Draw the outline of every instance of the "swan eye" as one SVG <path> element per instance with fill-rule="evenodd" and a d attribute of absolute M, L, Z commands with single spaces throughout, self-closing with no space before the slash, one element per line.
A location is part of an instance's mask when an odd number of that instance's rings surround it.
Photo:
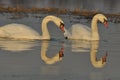
<path fill-rule="evenodd" d="M 60 22 L 60 26 L 64 26 L 64 23 Z"/>
<path fill-rule="evenodd" d="M 65 37 L 65 39 L 68 39 L 68 37 Z"/>

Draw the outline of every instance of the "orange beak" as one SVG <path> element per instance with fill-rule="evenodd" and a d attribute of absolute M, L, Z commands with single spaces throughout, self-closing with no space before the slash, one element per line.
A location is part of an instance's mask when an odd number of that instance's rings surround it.
<path fill-rule="evenodd" d="M 103 21 L 105 22 L 103 23 L 106 28 L 108 28 L 108 22 L 107 21 Z"/>
<path fill-rule="evenodd" d="M 62 49 L 59 51 L 59 57 L 63 57 L 65 55 L 63 54 L 64 48 L 60 48 Z"/>
<path fill-rule="evenodd" d="M 102 58 L 102 63 L 106 62 L 107 60 L 108 53 L 106 51 L 106 53 Z"/>
<path fill-rule="evenodd" d="M 64 28 L 64 24 L 61 24 L 60 27 L 61 31 L 64 32 L 65 32 Z"/>

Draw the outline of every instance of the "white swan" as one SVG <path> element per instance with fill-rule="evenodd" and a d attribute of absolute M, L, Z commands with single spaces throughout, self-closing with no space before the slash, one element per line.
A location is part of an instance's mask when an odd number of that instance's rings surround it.
<path fill-rule="evenodd" d="M 97 14 L 93 17 L 91 27 L 91 30 L 88 26 L 80 24 L 76 24 L 72 25 L 72 26 L 69 30 L 65 29 L 65 31 L 64 36 L 69 39 L 76 39 L 91 40 L 99 40 L 100 39 L 99 36 L 97 24 L 98 20 L 99 21 L 103 23 L 104 23 L 104 24 L 107 28 L 107 18 L 102 14 Z"/>
<path fill-rule="evenodd" d="M 42 36 L 40 36 L 40 34 L 28 26 L 21 24 L 11 23 L 13 24 L 8 24 L 4 26 L 0 27 L 0 36 L 1 38 L 5 38 L 20 39 L 50 39 L 50 36 L 47 28 L 47 24 L 49 21 L 53 21 L 64 33 L 64 29 L 63 26 L 64 28 L 64 23 L 63 22 L 60 18 L 53 16 L 49 15 L 51 16 L 47 16 L 43 19 L 42 23 L 41 27 L 42 25 Z"/>

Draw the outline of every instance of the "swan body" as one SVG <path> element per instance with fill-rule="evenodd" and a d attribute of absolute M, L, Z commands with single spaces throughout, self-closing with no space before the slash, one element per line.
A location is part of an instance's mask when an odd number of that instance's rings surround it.
<path fill-rule="evenodd" d="M 9 24 L 1 27 L 0 30 L 0 37 L 7 38 L 21 39 L 39 39 L 43 38 L 39 35 L 40 34 L 28 26 L 21 24 L 11 23 L 13 24 Z"/>
<path fill-rule="evenodd" d="M 5 25 L 1 27 L 0 28 L 0 36 L 1 38 L 5 38 L 20 39 L 50 39 L 50 37 L 47 27 L 47 23 L 50 21 L 54 22 L 58 27 L 64 26 L 60 24 L 62 23 L 63 25 L 63 21 L 59 18 L 54 16 L 48 16 L 44 18 L 42 22 L 41 29 L 42 27 L 42 35 L 41 35 L 33 29 L 28 26 L 22 24 L 18 24 L 14 23 Z"/>
<path fill-rule="evenodd" d="M 100 39 L 98 31 L 97 22 L 99 21 L 105 24 L 107 28 L 107 18 L 102 14 L 96 14 L 93 18 L 92 20 L 91 27 L 90 29 L 88 26 L 80 24 L 76 24 L 72 25 L 72 26 L 69 30 L 65 29 L 64 36 L 69 39 L 76 39 L 91 40 L 99 40 Z"/>

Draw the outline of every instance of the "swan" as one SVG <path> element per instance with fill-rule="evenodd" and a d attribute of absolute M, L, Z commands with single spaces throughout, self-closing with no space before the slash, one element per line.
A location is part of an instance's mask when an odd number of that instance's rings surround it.
<path fill-rule="evenodd" d="M 51 21 L 54 22 L 64 33 L 64 22 L 59 18 L 55 16 L 49 15 L 47 16 L 43 19 L 41 27 L 42 29 L 42 35 L 41 35 L 37 32 L 28 26 L 21 24 L 13 23 L 5 25 L 1 27 L 0 28 L 0 37 L 3 38 L 19 39 L 50 39 L 50 35 L 47 28 L 47 23 Z"/>
<path fill-rule="evenodd" d="M 88 26 L 81 24 L 76 24 L 72 25 L 72 26 L 69 30 L 65 29 L 64 35 L 66 39 L 75 39 L 90 40 L 99 40 L 100 39 L 98 31 L 97 23 L 98 21 L 102 22 L 105 26 L 105 27 L 109 27 L 108 26 L 107 18 L 102 14 L 97 14 L 93 17 L 91 25 L 91 30 Z"/>

